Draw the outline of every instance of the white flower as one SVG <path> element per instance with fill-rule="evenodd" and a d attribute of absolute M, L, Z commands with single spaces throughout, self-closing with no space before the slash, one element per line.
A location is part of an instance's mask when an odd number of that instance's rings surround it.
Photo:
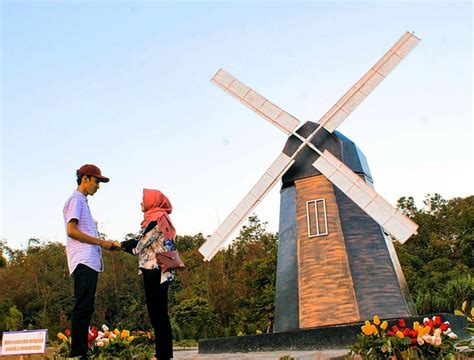
<path fill-rule="evenodd" d="M 103 337 L 104 337 L 105 333 L 101 331 L 98 331 L 98 335 L 97 338 L 99 338 L 99 339 Z"/>
<path fill-rule="evenodd" d="M 423 323 L 426 323 L 424 322 L 429 321 L 429 319 L 430 318 L 426 317 L 423 319 Z"/>
<path fill-rule="evenodd" d="M 424 344 L 424 340 L 422 338 L 418 337 L 417 340 L 417 341 L 420 346 Z"/>
<path fill-rule="evenodd" d="M 103 323 L 102 328 L 103 332 L 105 332 L 109 331 L 109 328 L 104 324 Z"/>
<path fill-rule="evenodd" d="M 450 339 L 456 340 L 458 337 L 454 332 L 449 332 L 451 333 L 447 334 Z"/>
<path fill-rule="evenodd" d="M 95 344 L 100 347 L 104 346 L 104 342 L 103 341 L 99 341 Z"/>
<path fill-rule="evenodd" d="M 434 340 L 432 336 L 431 335 L 427 335 L 427 334 L 422 337 L 422 338 L 425 342 L 429 344 L 433 344 L 433 340 Z"/>
<path fill-rule="evenodd" d="M 451 333 L 452 333 L 452 332 L 451 328 L 448 328 L 447 330 L 442 333 L 446 335 L 447 335 Z"/>

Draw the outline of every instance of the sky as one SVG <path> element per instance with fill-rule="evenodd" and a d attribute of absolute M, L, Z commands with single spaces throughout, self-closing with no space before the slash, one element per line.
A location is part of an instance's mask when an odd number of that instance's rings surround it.
<path fill-rule="evenodd" d="M 367 158 L 377 191 L 394 205 L 400 196 L 413 196 L 420 207 L 427 193 L 440 193 L 445 199 L 473 195 L 472 33 L 472 3 L 439 1 L 404 2 L 215 2 L 1 1 L 1 192 L 0 237 L 12 248 L 24 248 L 31 237 L 65 243 L 62 207 L 76 187 L 75 172 L 83 163 L 95 163 L 110 180 L 89 201 L 92 214 L 109 239 L 121 240 L 127 233 L 138 231 L 142 216 L 140 205 L 143 188 L 158 188 L 168 195 L 174 207 L 171 217 L 179 235 L 211 234 L 281 152 L 287 136 L 208 81 L 220 67 L 302 121 L 316 121 L 407 31 L 413 31 L 422 41 L 373 93 L 337 129 L 357 144 Z M 271 231 L 278 231 L 279 189 L 277 185 L 254 211 Z"/>

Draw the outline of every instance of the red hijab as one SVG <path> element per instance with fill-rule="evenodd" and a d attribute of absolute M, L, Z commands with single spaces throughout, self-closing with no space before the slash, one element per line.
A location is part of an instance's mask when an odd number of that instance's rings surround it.
<path fill-rule="evenodd" d="M 176 231 L 168 215 L 172 213 L 172 206 L 169 200 L 161 191 L 152 189 L 143 189 L 143 200 L 144 218 L 141 224 L 141 229 L 146 229 L 146 228 L 150 222 L 156 221 L 158 226 L 164 237 L 164 239 L 175 239 Z"/>

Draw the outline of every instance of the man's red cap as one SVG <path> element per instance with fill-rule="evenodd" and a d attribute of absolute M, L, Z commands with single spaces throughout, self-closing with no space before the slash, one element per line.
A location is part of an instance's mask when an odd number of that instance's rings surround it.
<path fill-rule="evenodd" d="M 98 167 L 92 164 L 86 164 L 77 170 L 77 174 L 92 176 L 96 178 L 101 182 L 109 182 L 110 179 L 104 176 L 102 176 L 101 171 Z"/>

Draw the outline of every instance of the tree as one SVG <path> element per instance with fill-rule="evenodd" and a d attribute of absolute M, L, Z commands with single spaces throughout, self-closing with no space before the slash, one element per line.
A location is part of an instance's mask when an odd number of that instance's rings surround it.
<path fill-rule="evenodd" d="M 398 207 L 415 221 L 420 226 L 417 235 L 402 245 L 396 243 L 396 250 L 417 309 L 419 313 L 446 312 L 452 312 L 473 293 L 472 277 L 474 273 L 474 196 L 463 198 L 455 198 L 448 201 L 444 199 L 438 194 L 428 194 L 424 201 L 424 208 L 418 209 L 415 205 L 412 197 L 403 197 L 398 200 Z"/>
<path fill-rule="evenodd" d="M 6 318 L 5 321 L 5 325 L 7 329 L 7 330 L 12 331 L 22 330 L 23 328 L 23 314 L 15 307 L 17 306 L 12 306 L 9 310 L 9 314 Z"/>

